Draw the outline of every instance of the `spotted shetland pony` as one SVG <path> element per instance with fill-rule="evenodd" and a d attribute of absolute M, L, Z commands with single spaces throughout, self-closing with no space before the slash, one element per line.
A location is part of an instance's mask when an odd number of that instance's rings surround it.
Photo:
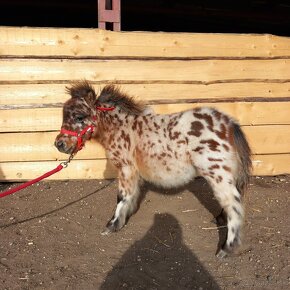
<path fill-rule="evenodd" d="M 106 85 L 97 97 L 93 88 L 87 81 L 75 83 L 66 90 L 72 97 L 64 104 L 63 113 L 63 122 L 60 134 L 56 138 L 55 144 L 59 151 L 69 154 L 75 154 L 89 138 L 94 138 L 105 148 L 108 159 L 118 168 L 119 184 L 119 189 L 117 197 L 117 205 L 113 218 L 108 222 L 104 233 L 106 234 L 120 230 L 125 224 L 130 216 L 136 211 L 138 202 L 140 181 L 145 180 L 165 188 L 182 186 L 198 176 L 204 177 L 212 187 L 214 194 L 227 216 L 227 225 L 228 231 L 226 241 L 217 256 L 223 257 L 232 252 L 240 243 L 240 232 L 243 219 L 243 213 L 242 196 L 248 184 L 251 166 L 250 149 L 246 139 L 238 123 L 227 115 L 213 108 L 202 107 L 172 114 L 164 115 L 156 114 L 142 103 L 135 100 L 113 85 Z"/>

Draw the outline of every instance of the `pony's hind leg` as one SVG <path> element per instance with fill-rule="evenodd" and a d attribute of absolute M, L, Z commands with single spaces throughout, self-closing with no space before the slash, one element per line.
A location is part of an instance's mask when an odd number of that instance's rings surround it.
<path fill-rule="evenodd" d="M 227 220 L 227 238 L 223 246 L 216 255 L 221 258 L 222 258 L 233 252 L 241 244 L 240 233 L 243 221 L 243 206 L 241 202 L 240 194 L 234 184 L 233 179 L 223 178 L 219 175 L 217 178 L 206 176 L 206 178 L 209 182 L 213 190 L 214 194 L 216 198 L 219 202 L 222 208 L 225 212 Z"/>
<path fill-rule="evenodd" d="M 139 176 L 137 171 L 133 167 L 129 166 L 124 166 L 126 167 L 121 168 L 119 172 L 119 190 L 117 198 L 117 206 L 115 212 L 113 216 L 106 225 L 106 229 L 101 233 L 105 235 L 120 230 L 126 223 L 129 218 L 137 209 L 140 189 L 139 188 Z"/>

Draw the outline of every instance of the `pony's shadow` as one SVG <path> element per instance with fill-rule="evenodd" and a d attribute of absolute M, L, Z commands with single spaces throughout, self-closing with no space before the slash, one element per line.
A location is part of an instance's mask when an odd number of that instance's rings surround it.
<path fill-rule="evenodd" d="M 197 177 L 196 179 L 186 185 L 177 188 L 165 189 L 156 186 L 146 182 L 142 185 L 140 203 L 143 201 L 148 191 L 153 191 L 165 195 L 173 195 L 178 194 L 186 190 L 190 192 L 195 196 L 205 209 L 206 209 L 213 215 L 211 220 L 212 224 L 217 226 L 218 236 L 219 234 L 219 240 L 217 246 L 217 253 L 223 245 L 226 239 L 227 235 L 226 220 L 223 212 L 221 207 L 218 202 L 214 197 L 212 190 L 205 179 L 201 177 Z"/>
<path fill-rule="evenodd" d="M 5 176 L 0 166 L 0 194 L 3 191 L 7 190 L 11 185 L 11 183 L 5 181 Z"/>
<path fill-rule="evenodd" d="M 134 243 L 125 253 L 118 262 L 108 274 L 100 288 L 101 290 L 122 289 L 209 289 L 216 290 L 220 288 L 213 278 L 187 246 L 183 243 L 181 227 L 175 217 L 169 214 L 155 214 L 154 223 L 145 236 L 140 240 Z"/>

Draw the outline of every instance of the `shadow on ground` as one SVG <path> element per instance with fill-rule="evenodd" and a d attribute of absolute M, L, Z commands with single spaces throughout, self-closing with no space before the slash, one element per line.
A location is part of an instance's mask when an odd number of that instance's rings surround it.
<path fill-rule="evenodd" d="M 146 195 L 147 191 L 152 191 L 161 194 L 167 195 L 171 195 L 180 194 L 181 192 L 188 191 L 192 193 L 198 200 L 203 207 L 211 213 L 213 226 L 216 224 L 218 232 L 219 238 L 216 250 L 216 254 L 223 245 L 226 240 L 227 234 L 227 228 L 223 227 L 226 225 L 226 217 L 222 214 L 222 209 L 220 205 L 214 196 L 211 188 L 205 179 L 201 177 L 197 177 L 191 182 L 181 187 L 169 189 L 165 189 L 157 187 L 154 185 L 147 183 L 144 184 L 142 188 L 142 193 L 141 202 L 140 206 L 142 207 L 142 202 Z"/>
<path fill-rule="evenodd" d="M 104 290 L 113 289 L 214 289 L 221 289 L 198 259 L 183 242 L 181 227 L 175 217 L 169 214 L 155 214 L 154 223 L 145 236 L 140 240 L 135 242 L 125 253 L 119 261 L 107 275 L 100 289 Z"/>

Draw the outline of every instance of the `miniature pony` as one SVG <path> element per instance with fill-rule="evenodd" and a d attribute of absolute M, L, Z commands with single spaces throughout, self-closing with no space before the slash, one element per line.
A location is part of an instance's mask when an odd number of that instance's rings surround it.
<path fill-rule="evenodd" d="M 202 107 L 172 114 L 164 115 L 155 114 L 142 103 L 135 100 L 123 92 L 117 87 L 111 84 L 105 86 L 97 97 L 94 88 L 86 80 L 74 84 L 66 90 L 72 97 L 64 104 L 63 113 L 63 122 L 61 132 L 56 138 L 55 144 L 59 151 L 69 154 L 74 154 L 81 149 L 85 142 L 91 138 L 96 139 L 105 149 L 108 159 L 118 168 L 119 188 L 117 199 L 117 205 L 113 218 L 108 222 L 104 233 L 108 234 L 120 230 L 126 223 L 128 219 L 137 209 L 140 190 L 140 181 L 144 180 L 166 188 L 182 186 L 193 180 L 197 176 L 203 176 L 211 186 L 214 194 L 227 216 L 227 238 L 223 246 L 218 253 L 218 257 L 224 257 L 238 247 L 241 243 L 240 234 L 244 214 L 242 202 L 242 197 L 247 187 L 251 169 L 250 149 L 247 141 L 238 123 L 227 115 L 213 108 Z"/>

